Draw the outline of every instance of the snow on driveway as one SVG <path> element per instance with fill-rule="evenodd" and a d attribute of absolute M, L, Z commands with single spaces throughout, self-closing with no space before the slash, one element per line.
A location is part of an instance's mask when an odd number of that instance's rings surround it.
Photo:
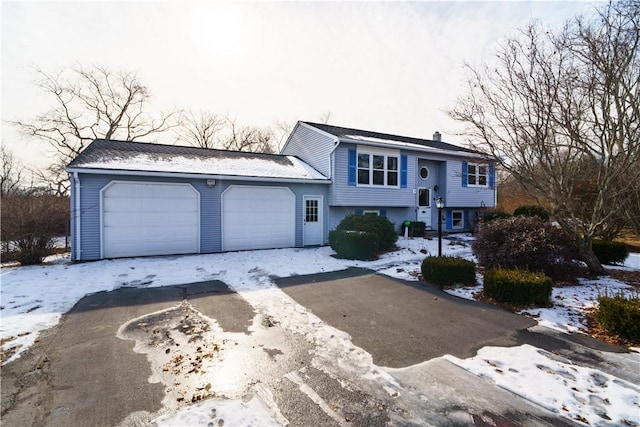
<path fill-rule="evenodd" d="M 15 359 L 37 339 L 38 332 L 57 324 L 61 315 L 71 309 L 75 303 L 87 294 L 125 287 L 155 287 L 211 280 L 221 280 L 247 300 L 257 311 L 275 316 L 284 328 L 307 335 L 317 346 L 316 364 L 326 368 L 338 359 L 343 366 L 364 377 L 377 381 L 391 394 L 399 392 L 392 376 L 374 365 L 370 355 L 352 344 L 348 335 L 334 329 L 296 303 L 273 284 L 269 276 L 283 277 L 340 270 L 350 267 L 368 268 L 387 275 L 407 280 L 417 280 L 420 264 L 426 255 L 437 253 L 437 240 L 399 238 L 398 243 L 400 250 L 383 255 L 379 260 L 369 262 L 342 260 L 331 257 L 333 252 L 329 247 L 238 252 L 202 255 L 110 260 L 75 264 L 63 263 L 52 265 L 3 269 L 0 274 L 0 336 L 3 352 L 15 347 L 15 352 L 7 362 Z M 604 421 L 600 408 L 584 412 L 579 405 L 604 405 L 609 422 L 640 426 L 640 406 L 637 386 L 600 372 L 575 366 L 567 368 L 545 352 L 528 345 L 514 349 L 484 348 L 476 357 L 464 360 L 447 359 L 476 374 L 489 376 L 501 386 L 509 389 L 508 384 L 516 384 L 521 396 L 534 396 L 531 400 L 544 407 L 554 406 L 558 413 L 571 418 L 578 411 L 593 426 Z M 541 324 L 565 331 L 579 331 L 584 328 L 580 323 L 582 309 L 593 306 L 597 297 L 595 290 L 624 290 L 626 285 L 608 278 L 602 278 L 574 289 L 562 288 L 554 291 L 555 308 L 529 311 Z M 211 404 L 204 402 L 158 421 L 165 425 L 211 420 Z M 443 253 L 473 259 L 468 235 L 444 241 Z M 234 413 L 242 407 L 246 413 L 243 419 L 249 422 L 263 406 L 253 401 L 217 403 L 219 410 Z M 480 287 L 451 291 L 466 298 Z M 587 387 L 592 391 L 589 395 L 577 393 L 571 387 L 581 389 Z M 560 401 L 552 399 L 551 394 L 562 395 L 562 408 L 558 407 Z M 534 376 L 542 370 L 539 366 L 547 367 L 546 376 Z M 567 381 L 566 369 L 570 369 L 573 380 Z M 483 370 L 489 364 L 493 377 Z M 527 372 L 538 380 L 528 381 Z M 638 254 L 632 254 L 631 261 L 636 262 Z M 629 397 L 628 390 L 636 394 L 636 398 Z M 549 390 L 543 396 L 534 397 L 545 390 Z M 607 380 L 593 382 L 595 377 Z"/>

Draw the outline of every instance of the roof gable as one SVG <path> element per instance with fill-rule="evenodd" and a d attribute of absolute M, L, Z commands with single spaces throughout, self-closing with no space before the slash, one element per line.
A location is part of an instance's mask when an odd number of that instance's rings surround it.
<path fill-rule="evenodd" d="M 293 156 L 273 154 L 243 152 L 192 147 L 112 140 L 99 139 L 94 141 L 66 167 L 69 169 L 158 172 L 247 177 L 301 180 L 327 180 L 324 176 L 303 161 Z"/>

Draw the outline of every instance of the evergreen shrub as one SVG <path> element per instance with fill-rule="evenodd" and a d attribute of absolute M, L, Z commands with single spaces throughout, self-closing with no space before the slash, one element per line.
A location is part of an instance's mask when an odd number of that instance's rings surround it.
<path fill-rule="evenodd" d="M 336 228 L 336 230 L 349 231 L 359 231 L 372 233 L 376 235 L 376 243 L 375 252 L 379 253 L 391 249 L 396 243 L 398 236 L 394 224 L 385 217 L 374 215 L 364 215 L 350 214 L 345 216 Z"/>
<path fill-rule="evenodd" d="M 333 230 L 329 232 L 329 242 L 331 247 L 337 254 L 338 258 L 361 260 L 372 260 L 377 258 L 378 237 L 375 233 L 362 231 L 340 230 Z"/>
<path fill-rule="evenodd" d="M 486 271 L 484 275 L 483 286 L 484 295 L 500 302 L 523 306 L 546 306 L 550 305 L 553 282 L 550 278 L 542 273 L 536 273 L 525 270 L 515 269 L 511 269 L 493 268 Z"/>
<path fill-rule="evenodd" d="M 592 246 L 593 251 L 602 264 L 609 264 L 622 263 L 629 256 L 629 251 L 624 243 L 611 241 L 601 240 L 597 239 L 593 241 Z"/>
<path fill-rule="evenodd" d="M 458 257 L 448 256 L 435 257 L 437 256 L 429 256 L 424 259 L 421 266 L 422 276 L 424 281 L 438 285 L 442 288 L 456 284 L 472 285 L 476 283 L 475 268 L 475 262 Z"/>
<path fill-rule="evenodd" d="M 602 296 L 599 297 L 599 307 L 596 313 L 596 318 L 600 325 L 610 332 L 614 333 L 635 343 L 640 343 L 640 297 L 626 299 L 624 296 L 619 295 L 614 297 Z"/>

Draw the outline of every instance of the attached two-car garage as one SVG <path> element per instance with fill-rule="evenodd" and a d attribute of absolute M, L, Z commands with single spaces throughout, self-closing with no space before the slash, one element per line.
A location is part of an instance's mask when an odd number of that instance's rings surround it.
<path fill-rule="evenodd" d="M 201 216 L 200 194 L 191 184 L 175 183 L 111 181 L 101 192 L 102 258 L 111 258 L 155 255 L 200 253 Z M 222 192 L 220 201 L 221 233 L 222 251 L 295 247 L 295 195 L 288 187 L 237 185 L 231 185 Z"/>

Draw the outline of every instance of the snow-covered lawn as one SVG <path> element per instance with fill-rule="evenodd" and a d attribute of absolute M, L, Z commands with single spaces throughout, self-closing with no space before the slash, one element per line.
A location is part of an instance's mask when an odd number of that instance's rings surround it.
<path fill-rule="evenodd" d="M 366 354 L 341 350 L 351 341 L 349 336 L 337 337 L 345 342 L 333 347 L 329 342 L 335 335 L 335 330 L 290 299 L 271 282 L 269 275 L 282 277 L 340 270 L 350 267 L 364 267 L 386 275 L 407 280 L 417 280 L 420 264 L 426 254 L 437 254 L 437 239 L 398 239 L 399 250 L 382 256 L 379 260 L 368 262 L 340 260 L 330 256 L 333 252 L 329 247 L 298 249 L 288 249 L 167 257 L 119 259 L 76 264 L 70 264 L 63 255 L 48 259 L 49 265 L 2 269 L 0 273 L 0 335 L 3 350 L 17 348 L 10 360 L 14 360 L 37 339 L 38 332 L 57 324 L 61 316 L 86 294 L 126 287 L 155 287 L 211 280 L 221 280 L 236 291 L 256 309 L 274 313 L 281 317 L 280 324 L 305 334 L 314 334 L 314 341 L 325 340 L 327 352 L 338 351 L 346 357 L 357 357 L 356 365 L 369 364 L 368 372 L 379 372 Z M 501 386 L 545 408 L 551 407 L 573 420 L 577 413 L 593 425 L 601 421 L 602 407 L 614 423 L 624 420 L 632 425 L 640 425 L 640 387 L 601 372 L 556 360 L 549 354 L 530 345 L 513 348 L 484 348 L 476 357 L 464 360 L 448 357 L 453 362 L 477 375 L 488 376 Z M 583 309 L 595 306 L 598 294 L 624 292 L 629 288 L 625 284 L 607 277 L 584 282 L 580 286 L 554 289 L 554 308 L 527 310 L 541 325 L 565 332 L 584 332 Z M 219 413 L 236 414 L 234 420 L 250 422 L 264 410 L 259 401 L 217 403 Z M 199 420 L 210 420 L 211 406 L 204 402 L 161 420 L 163 424 L 195 423 Z M 443 253 L 473 259 L 470 246 L 471 236 L 460 235 L 443 242 Z M 454 289 L 452 294 L 470 299 L 480 286 Z M 632 254 L 624 268 L 640 269 L 640 254 Z M 393 383 L 393 379 L 386 378 L 386 386 Z"/>

